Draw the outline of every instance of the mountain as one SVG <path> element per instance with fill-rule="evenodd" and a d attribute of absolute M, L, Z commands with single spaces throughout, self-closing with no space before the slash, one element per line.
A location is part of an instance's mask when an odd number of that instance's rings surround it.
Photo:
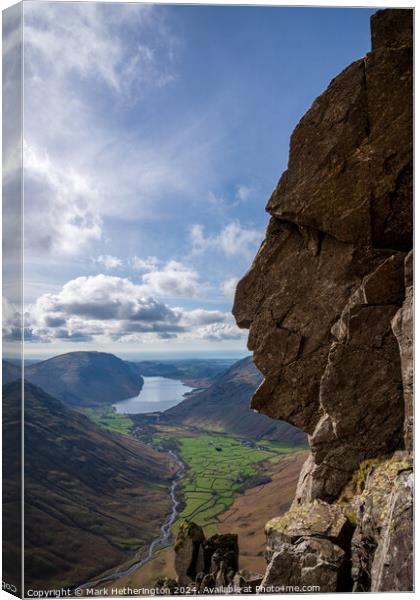
<path fill-rule="evenodd" d="M 150 541 L 158 536 L 162 519 L 170 510 L 168 486 L 172 468 L 166 456 L 131 438 L 108 432 L 98 427 L 83 415 L 31 384 L 25 382 L 25 566 L 27 586 L 36 589 L 81 584 L 104 571 L 129 559 L 139 549 L 143 555 Z M 17 381 L 5 386 L 3 396 L 4 433 L 9 465 L 18 465 L 20 450 L 19 434 L 20 426 L 19 414 L 21 383 Z M 7 514 L 13 515 L 19 502 L 17 484 L 18 480 L 6 482 L 4 500 Z"/>
<path fill-rule="evenodd" d="M 216 378 L 209 388 L 192 394 L 179 404 L 163 413 L 163 418 L 169 421 L 214 431 L 220 431 L 250 438 L 257 439 L 265 436 L 273 440 L 280 440 L 295 445 L 306 445 L 306 435 L 294 427 L 284 422 L 275 421 L 263 415 L 257 414 L 250 409 L 250 399 L 262 381 L 262 376 L 255 366 L 250 356 L 237 362 L 223 374 Z"/>
<path fill-rule="evenodd" d="M 234 359 L 182 359 L 184 360 L 166 361 L 144 361 L 136 363 L 142 376 L 160 376 L 180 380 L 184 383 L 193 387 L 207 387 L 212 379 L 226 371 L 235 361 Z"/>
<path fill-rule="evenodd" d="M 138 395 L 143 385 L 143 381 L 136 366 L 132 363 L 128 363 L 110 353 L 96 352 L 71 352 L 25 367 L 25 379 L 30 382 L 40 387 L 53 396 L 71 405 L 92 407 L 103 404 L 109 404 Z"/>
<path fill-rule="evenodd" d="M 21 374 L 21 369 L 17 364 L 13 364 L 11 361 L 2 359 L 2 379 L 3 385 L 5 385 L 20 378 Z"/>

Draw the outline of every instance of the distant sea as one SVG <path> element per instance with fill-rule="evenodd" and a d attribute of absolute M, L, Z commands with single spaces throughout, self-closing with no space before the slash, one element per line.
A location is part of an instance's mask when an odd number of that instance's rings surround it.
<path fill-rule="evenodd" d="M 162 412 L 178 404 L 184 399 L 184 394 L 194 389 L 184 384 L 180 381 L 158 376 L 151 376 L 149 377 L 143 377 L 144 381 L 144 385 L 138 396 L 121 401 L 113 405 L 118 413 L 135 414 L 153 412 Z"/>

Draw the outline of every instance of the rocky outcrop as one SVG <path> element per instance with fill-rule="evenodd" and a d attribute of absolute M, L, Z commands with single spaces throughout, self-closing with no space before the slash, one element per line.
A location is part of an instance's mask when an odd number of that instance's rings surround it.
<path fill-rule="evenodd" d="M 252 400 L 252 408 L 273 418 L 284 420 L 308 433 L 311 453 L 303 469 L 291 513 L 281 521 L 282 535 L 269 536 L 270 563 L 265 579 L 284 584 L 286 576 L 300 582 L 307 581 L 307 573 L 317 573 L 326 590 L 407 590 L 412 588 L 410 544 L 400 531 L 410 531 L 410 465 L 401 471 L 390 468 L 387 484 L 375 492 L 385 504 L 380 518 L 369 504 L 380 469 L 377 465 L 364 481 L 364 490 L 342 503 L 343 490 L 363 466 L 379 460 L 391 465 L 408 464 L 412 445 L 412 182 L 412 10 L 381 10 L 371 18 L 372 50 L 365 58 L 355 62 L 335 78 L 298 124 L 291 138 L 289 163 L 266 207 L 271 217 L 265 239 L 248 273 L 238 284 L 233 311 L 239 327 L 250 328 L 248 346 L 264 379 Z M 315 525 L 322 523 L 331 509 L 337 522 L 346 521 L 345 539 L 338 542 L 326 531 L 320 532 Z M 303 529 L 298 512 L 303 505 L 308 521 Z M 295 526 L 301 535 L 294 540 L 289 534 Z M 398 553 L 389 549 L 400 540 Z M 373 540 L 369 528 L 376 532 Z"/>
<path fill-rule="evenodd" d="M 204 570 L 203 543 L 205 539 L 202 528 L 193 523 L 186 520 L 181 523 L 175 545 L 175 568 L 178 578 L 179 585 L 184 586 L 188 585 L 192 581 L 194 581 L 198 573 Z"/>
<path fill-rule="evenodd" d="M 405 417 L 404 429 L 405 435 L 405 447 L 411 451 L 413 447 L 413 252 L 411 251 L 407 256 L 405 262 L 405 299 L 401 308 L 395 315 L 392 322 L 392 330 L 398 341 L 400 352 L 403 389 L 404 393 L 405 411 L 404 409 Z"/>
<path fill-rule="evenodd" d="M 336 591 L 345 587 L 350 579 L 349 541 L 351 534 L 352 526 L 341 506 L 329 504 L 320 500 L 316 500 L 312 503 L 296 505 L 282 517 L 275 518 L 268 522 L 266 527 L 268 567 L 261 587 L 269 589 L 272 585 L 297 586 L 320 586 L 323 592 Z"/>
<path fill-rule="evenodd" d="M 200 593 L 204 594 L 221 593 L 236 593 L 255 592 L 262 580 L 262 575 L 239 569 L 239 557 L 238 536 L 234 534 L 216 534 L 206 539 L 201 527 L 185 519 L 180 525 L 174 547 L 175 553 L 175 568 L 177 576 L 177 580 L 163 579 L 156 581 L 156 588 L 171 593 L 176 587 L 185 589 L 183 593 Z"/>
<path fill-rule="evenodd" d="M 412 567 L 413 483 L 412 463 L 406 453 L 396 453 L 393 459 L 384 461 L 370 467 L 363 485 L 363 491 L 352 499 L 350 506 L 356 516 L 357 527 L 351 541 L 352 547 L 351 555 L 352 559 L 353 591 L 375 591 L 406 590 L 412 579 Z"/>
<path fill-rule="evenodd" d="M 262 590 L 272 591 L 281 586 L 302 589 L 314 586 L 320 587 L 323 592 L 334 592 L 342 588 L 341 582 L 348 579 L 348 560 L 343 549 L 327 539 L 318 539 L 314 537 L 303 537 L 295 544 L 282 544 L 278 551 L 274 552 L 261 585 Z"/>

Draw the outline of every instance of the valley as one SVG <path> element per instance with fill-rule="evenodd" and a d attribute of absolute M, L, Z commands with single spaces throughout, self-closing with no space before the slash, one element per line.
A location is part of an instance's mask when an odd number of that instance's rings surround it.
<path fill-rule="evenodd" d="M 180 484 L 179 491 L 183 504 L 178 519 L 189 519 L 203 527 L 206 535 L 210 535 L 216 532 L 219 515 L 230 508 L 236 496 L 247 489 L 271 479 L 264 473 L 271 464 L 278 463 L 283 457 L 297 449 L 266 440 L 257 443 L 251 440 L 239 439 L 227 434 L 211 434 L 198 430 L 187 429 L 175 431 L 172 438 L 170 428 L 158 428 L 158 433 L 153 436 L 154 443 L 166 447 L 172 447 L 187 467 L 186 473 Z M 177 522 L 173 529 L 177 530 Z"/>
<path fill-rule="evenodd" d="M 290 453 L 285 454 L 277 461 L 260 463 L 256 465 L 261 478 L 261 483 L 249 481 L 242 492 L 231 493 L 231 504 L 218 513 L 211 516 L 211 525 L 203 523 L 209 517 L 204 513 L 193 521 L 199 523 L 201 520 L 208 535 L 216 533 L 229 533 L 234 532 L 238 534 L 240 552 L 239 568 L 263 573 L 266 565 L 264 554 L 266 543 L 264 530 L 265 524 L 270 517 L 287 511 L 294 495 L 300 470 L 308 454 L 307 450 L 294 450 Z M 153 587 L 157 579 L 162 577 L 175 578 L 175 555 L 173 545 L 156 550 L 151 560 L 139 568 L 114 580 L 104 587 Z M 185 510 L 189 510 L 188 503 Z"/>
<path fill-rule="evenodd" d="M 170 361 L 171 360 L 153 361 L 149 360 L 135 363 L 142 375 L 146 377 L 151 376 L 159 376 L 168 378 L 178 380 L 185 384 L 195 388 L 208 387 L 212 380 L 216 378 L 228 370 L 238 360 L 234 359 L 177 359 Z"/>
<path fill-rule="evenodd" d="M 27 539 L 31 541 L 32 576 L 37 586 L 52 585 L 54 569 L 62 569 L 65 556 L 68 584 L 95 586 L 129 582 L 138 585 L 151 585 L 158 576 L 173 575 L 174 552 L 172 545 L 181 522 L 187 518 L 202 527 L 206 537 L 229 530 L 240 535 L 240 563 L 249 568 L 263 565 L 264 529 L 260 524 L 290 505 L 306 448 L 306 437 L 287 423 L 276 422 L 249 410 L 249 400 L 262 378 L 249 358 L 234 362 L 194 360 L 159 363 L 150 361 L 142 366 L 100 353 L 73 353 L 39 363 L 27 372 L 32 379 L 42 380 L 58 393 L 60 399 L 54 399 L 37 386 L 27 383 L 28 445 L 32 455 L 27 461 L 29 489 Z M 44 522 L 45 539 L 32 539 L 32 519 L 37 528 Z M 110 390 L 118 390 L 118 396 L 104 395 L 104 388 L 114 376 Z M 15 373 L 4 360 L 5 373 L 9 381 Z M 66 544 L 68 526 L 72 528 L 72 544 Z M 100 557 L 91 551 L 95 544 L 101 548 Z M 52 564 L 51 575 L 44 570 L 48 560 Z M 152 392 L 141 397 L 138 386 Z M 258 518 L 254 515 L 256 493 L 258 497 Z M 16 395 L 17 381 L 11 389 Z M 63 375 L 59 369 L 69 367 Z M 88 393 L 83 387 L 89 381 Z M 168 401 L 171 407 L 162 411 Z M 45 434 L 50 444 L 45 446 Z"/>
<path fill-rule="evenodd" d="M 154 424 L 149 424 L 145 430 L 136 426 L 131 434 L 165 454 L 170 452 L 183 462 L 184 469 L 174 491 L 174 502 L 177 512 L 170 529 L 172 535 L 163 541 L 159 538 L 153 542 L 153 552 L 149 552 L 147 560 L 135 565 L 120 565 L 115 572 L 111 572 L 92 581 L 88 586 L 119 585 L 149 586 L 153 584 L 157 577 L 173 575 L 174 552 L 172 546 L 182 519 L 188 519 L 201 526 L 207 536 L 229 530 L 242 534 L 236 525 L 243 527 L 245 521 L 248 528 L 245 534 L 240 536 L 240 559 L 249 568 L 253 562 L 261 567 L 265 561 L 262 554 L 265 542 L 264 527 L 258 527 L 256 523 L 264 522 L 279 511 L 288 508 L 294 493 L 298 475 L 307 450 L 300 446 L 291 446 L 268 440 L 255 441 L 238 438 L 229 434 L 211 433 L 195 428 Z M 264 490 L 258 498 L 258 519 L 254 519 L 255 506 L 251 495 Z M 251 498 L 251 503 L 242 506 L 240 502 L 244 498 Z M 142 417 L 133 415 L 137 422 Z"/>
<path fill-rule="evenodd" d="M 97 420 L 106 428 L 120 427 L 119 418 L 125 417 L 124 429 L 132 423 L 131 434 L 161 452 L 172 452 L 184 464 L 184 470 L 175 488 L 177 514 L 171 528 L 172 538 L 167 540 L 156 539 L 149 560 L 126 569 L 122 566 L 105 581 L 101 579 L 97 586 L 153 586 L 158 576 L 174 577 L 174 551 L 172 545 L 181 522 L 185 519 L 191 520 L 202 527 L 206 536 L 231 531 L 239 533 L 240 561 L 243 568 L 263 571 L 265 563 L 263 553 L 265 544 L 264 523 L 273 515 L 287 510 L 294 494 L 299 472 L 306 456 L 306 440 L 302 433 L 285 423 L 276 423 L 249 410 L 249 398 L 261 378 L 250 359 L 244 359 L 231 365 L 221 374 L 208 378 L 209 368 L 205 363 L 182 364 L 182 370 L 192 371 L 202 387 L 186 394 L 181 402 L 165 411 L 139 414 L 106 413 Z M 149 363 L 141 375 L 145 381 L 150 377 L 162 378 L 162 372 L 174 379 L 181 377 L 187 381 L 179 365 Z M 259 517 L 254 514 L 257 500 Z"/>

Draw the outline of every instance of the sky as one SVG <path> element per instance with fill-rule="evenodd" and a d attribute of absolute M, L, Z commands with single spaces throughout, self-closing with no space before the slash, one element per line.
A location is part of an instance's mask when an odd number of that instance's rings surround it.
<path fill-rule="evenodd" d="M 370 50 L 369 21 L 373 8 L 309 8 L 31 2 L 24 2 L 24 114 L 25 284 L 24 288 L 26 356 L 49 356 L 75 350 L 102 350 L 122 355 L 237 356 L 245 355 L 247 332 L 238 329 L 230 312 L 236 283 L 246 272 L 264 236 L 268 219 L 264 206 L 287 164 L 289 138 L 298 121 L 335 75 Z M 12 339 L 16 328 L 16 299 L 11 292 L 4 300 L 6 339 Z M 13 22 L 6 34 L 5 52 L 12 53 L 19 39 Z M 10 183 L 17 172 L 16 161 L 10 160 Z"/>

